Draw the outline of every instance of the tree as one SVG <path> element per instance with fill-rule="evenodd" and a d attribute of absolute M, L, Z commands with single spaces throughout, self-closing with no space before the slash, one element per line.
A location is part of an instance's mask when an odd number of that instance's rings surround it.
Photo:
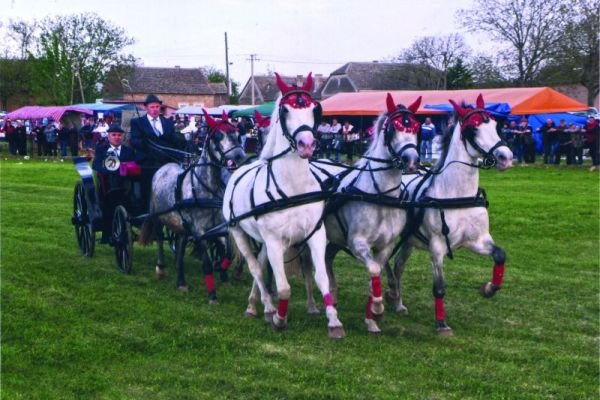
<path fill-rule="evenodd" d="M 12 106 L 24 104 L 28 103 L 32 93 L 31 86 L 31 63 L 26 60 L 15 59 L 15 58 L 2 57 L 0 60 L 0 109 L 4 110 L 8 110 L 10 98 Z"/>
<path fill-rule="evenodd" d="M 20 59 L 26 59 L 29 51 L 36 40 L 37 23 L 35 21 L 31 23 L 27 23 L 23 21 L 13 21 L 11 20 L 8 27 L 8 36 L 16 42 L 19 48 Z"/>
<path fill-rule="evenodd" d="M 447 73 L 447 89 L 465 89 L 473 87 L 473 76 L 471 71 L 468 66 L 464 65 L 462 58 L 458 57 L 454 64 L 449 67 Z"/>
<path fill-rule="evenodd" d="M 511 71 L 520 87 L 533 83 L 540 69 L 553 57 L 556 52 L 567 23 L 565 15 L 568 15 L 568 8 L 565 0 L 474 0 L 473 8 L 460 10 L 457 15 L 461 23 L 471 32 L 482 32 L 487 34 L 495 41 L 509 45 L 505 53 L 507 64 L 514 66 Z"/>
<path fill-rule="evenodd" d="M 225 74 L 221 71 L 212 66 L 207 66 L 203 68 L 207 75 L 208 83 L 223 83 L 227 86 L 227 79 Z M 231 80 L 231 84 L 232 90 L 231 95 L 229 99 L 230 104 L 237 104 L 239 99 L 239 84 L 233 80 Z"/>
<path fill-rule="evenodd" d="M 428 65 L 438 71 L 442 71 L 442 74 L 435 73 L 430 77 L 432 81 L 435 81 L 435 87 L 441 89 L 447 89 L 447 75 L 449 67 L 460 58 L 465 59 L 468 55 L 469 49 L 461 35 L 457 34 L 452 34 L 440 37 L 429 36 L 420 38 L 414 41 L 410 47 L 401 52 L 397 59 L 402 62 Z"/>
<path fill-rule="evenodd" d="M 133 64 L 135 60 L 133 56 L 122 52 L 124 48 L 134 43 L 133 39 L 126 36 L 123 29 L 115 26 L 93 13 L 47 18 L 38 24 L 40 32 L 34 49 L 28 51 L 32 66 L 32 84 L 36 97 L 40 103 L 62 104 L 82 102 L 98 97 L 101 91 L 100 86 L 105 80 L 109 71 L 115 66 Z M 24 22 L 17 22 L 14 26 L 23 26 Z"/>
<path fill-rule="evenodd" d="M 478 54 L 470 58 L 469 63 L 469 69 L 471 73 L 474 86 L 481 88 L 497 88 L 511 85 L 512 82 L 506 78 L 506 73 L 502 69 L 500 60 L 482 54 Z"/>

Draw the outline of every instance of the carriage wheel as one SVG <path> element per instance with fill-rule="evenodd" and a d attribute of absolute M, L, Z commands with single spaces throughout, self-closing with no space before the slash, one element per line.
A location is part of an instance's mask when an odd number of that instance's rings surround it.
<path fill-rule="evenodd" d="M 85 194 L 85 191 L 82 183 L 78 182 L 75 187 L 73 201 L 73 213 L 72 222 L 74 226 L 78 246 L 82 255 L 88 257 L 92 257 L 95 250 L 95 234 L 93 230 L 92 223 L 88 211 L 89 209 Z"/>
<path fill-rule="evenodd" d="M 128 216 L 127 210 L 122 206 L 117 206 L 114 213 L 113 220 L 112 242 L 114 247 L 115 254 L 115 258 L 119 271 L 126 274 L 130 273 L 132 267 L 133 247 L 133 242 L 131 226 Z"/>

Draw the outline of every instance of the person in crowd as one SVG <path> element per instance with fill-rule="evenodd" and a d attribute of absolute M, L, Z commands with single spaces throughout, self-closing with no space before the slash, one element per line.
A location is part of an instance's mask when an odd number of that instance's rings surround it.
<path fill-rule="evenodd" d="M 76 127 L 74 123 L 72 122 L 68 122 L 68 140 L 70 151 L 72 157 L 76 157 L 78 156 L 79 146 L 79 135 Z"/>
<path fill-rule="evenodd" d="M 123 144 L 124 130 L 117 124 L 112 124 L 107 129 L 107 140 L 99 143 L 96 147 L 92 167 L 97 173 L 100 189 L 102 193 L 101 199 L 102 215 L 102 243 L 108 243 L 112 232 L 112 221 L 115 208 L 126 201 L 128 194 L 131 189 L 129 180 L 121 175 L 119 169 L 111 166 L 110 164 L 115 158 L 122 162 L 134 161 L 135 155 L 133 149 Z M 106 160 L 112 156 L 111 160 Z"/>
<path fill-rule="evenodd" d="M 566 164 L 572 164 L 571 153 L 571 143 L 571 136 L 567 125 L 565 120 L 561 119 L 558 126 L 556 128 L 556 133 L 558 141 L 558 145 L 557 150 L 555 156 L 555 160 L 554 164 L 559 165 L 561 161 L 562 156 L 565 155 Z"/>
<path fill-rule="evenodd" d="M 514 134 L 512 130 L 508 121 L 504 121 L 502 125 L 501 132 L 500 131 L 501 139 L 504 140 L 507 144 L 507 146 L 511 149 L 513 148 L 514 140 Z"/>
<path fill-rule="evenodd" d="M 16 129 L 13 125 L 11 120 L 6 118 L 5 123 L 4 130 L 5 134 L 5 138 L 7 141 L 9 145 L 9 151 L 12 155 L 16 155 L 17 153 L 17 138 Z"/>
<path fill-rule="evenodd" d="M 103 119 L 99 119 L 97 124 L 96 125 L 93 129 L 93 147 L 94 147 L 99 143 L 107 140 L 107 136 L 108 126 L 105 120 Z"/>
<path fill-rule="evenodd" d="M 93 146 L 93 130 L 94 128 L 89 118 L 85 118 L 83 124 L 83 125 L 80 129 L 80 139 L 82 143 L 85 150 L 90 150 Z"/>
<path fill-rule="evenodd" d="M 23 156 L 27 156 L 27 130 L 23 120 L 17 120 L 17 126 L 15 129 L 14 133 L 16 137 L 16 149 L 19 155 Z"/>
<path fill-rule="evenodd" d="M 235 118 L 231 121 L 236 128 L 240 142 L 241 147 L 245 150 L 246 150 L 246 142 L 248 137 L 248 133 L 246 129 L 246 127 L 243 122 L 239 121 Z"/>
<path fill-rule="evenodd" d="M 61 122 L 59 122 L 58 125 L 57 135 L 58 137 L 58 141 L 60 149 L 60 153 L 61 157 L 66 157 L 67 155 L 67 151 L 69 143 L 69 131 L 67 127 Z"/>
<path fill-rule="evenodd" d="M 39 157 L 43 156 L 45 151 L 44 151 L 46 147 L 46 140 L 44 132 L 44 128 L 41 122 L 42 121 L 36 121 L 35 125 L 34 123 L 33 134 L 35 139 L 38 157 Z"/>
<path fill-rule="evenodd" d="M 533 131 L 532 127 L 528 125 L 528 121 L 526 118 L 522 118 L 519 125 L 519 129 L 521 137 L 523 148 L 523 159 L 525 164 L 534 164 L 536 155 L 535 150 L 535 141 L 533 135 Z"/>
<path fill-rule="evenodd" d="M 145 208 L 147 209 L 149 202 L 151 192 L 152 178 L 155 172 L 163 165 L 177 159 L 177 155 L 169 149 L 181 149 L 185 148 L 185 142 L 181 135 L 176 134 L 173 121 L 160 115 L 162 102 L 155 94 L 149 94 L 144 103 L 147 115 L 137 118 L 131 120 L 131 134 L 130 143 L 135 152 L 135 159 L 142 169 L 140 180 L 141 193 Z"/>
<path fill-rule="evenodd" d="M 57 155 L 57 130 L 55 125 L 52 120 L 48 120 L 47 124 L 44 128 L 45 141 L 46 145 L 44 153 L 45 156 L 49 156 L 56 157 Z"/>
<path fill-rule="evenodd" d="M 600 129 L 599 122 L 592 116 L 590 116 L 584 128 L 584 146 L 589 149 L 589 154 L 591 158 L 592 162 L 592 166 L 590 168 L 590 172 L 598 169 L 600 158 Z"/>
<path fill-rule="evenodd" d="M 357 151 L 357 147 L 360 141 L 360 134 L 356 131 L 354 126 L 350 122 L 346 120 L 342 126 L 342 136 L 348 163 L 353 164 L 353 154 Z"/>
<path fill-rule="evenodd" d="M 584 134 L 585 130 L 579 127 L 574 123 L 571 123 L 568 129 L 571 139 L 571 159 L 573 164 L 579 165 L 583 165 L 583 154 Z"/>
<path fill-rule="evenodd" d="M 515 158 L 516 158 L 519 163 L 523 163 L 523 153 L 522 146 L 521 137 L 519 133 L 517 122 L 515 120 L 511 120 L 509 126 L 509 128 L 513 136 L 513 146 L 511 149 Z"/>
<path fill-rule="evenodd" d="M 333 136 L 330 132 L 330 126 L 328 122 L 323 118 L 317 128 L 317 133 L 319 141 L 319 147 L 317 155 L 317 158 L 325 157 L 325 158 L 329 159 L 331 155 L 331 149 L 333 138 Z"/>
<path fill-rule="evenodd" d="M 420 138 L 421 142 L 420 147 L 420 160 L 429 163 L 433 162 L 432 161 L 432 142 L 435 136 L 436 130 L 435 126 L 432 122 L 431 117 L 426 117 L 425 122 L 421 125 L 420 134 Z"/>
<path fill-rule="evenodd" d="M 330 131 L 329 131 L 333 138 L 332 141 L 332 150 L 334 154 L 334 160 L 339 163 L 340 160 L 340 154 L 342 150 L 342 143 L 343 139 L 341 130 L 342 130 L 341 124 L 334 117 L 330 126 Z"/>
<path fill-rule="evenodd" d="M 555 150 L 556 136 L 556 127 L 552 119 L 548 118 L 545 124 L 538 128 L 538 131 L 542 133 L 543 156 L 543 160 L 544 164 L 552 164 L 554 161 Z"/>

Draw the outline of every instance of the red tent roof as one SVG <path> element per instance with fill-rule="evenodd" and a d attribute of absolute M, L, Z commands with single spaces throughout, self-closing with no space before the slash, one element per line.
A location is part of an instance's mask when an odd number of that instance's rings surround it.
<path fill-rule="evenodd" d="M 91 115 L 93 115 L 93 111 L 83 108 L 72 106 L 25 106 L 7 114 L 5 118 L 13 119 L 36 119 L 51 118 L 56 121 L 59 121 L 66 112 L 76 112 Z"/>
<path fill-rule="evenodd" d="M 408 105 L 415 101 L 418 96 L 424 96 L 417 114 L 439 114 L 440 112 L 423 108 L 427 104 L 431 105 L 448 103 L 448 99 L 452 99 L 458 102 L 463 100 L 474 105 L 477 96 L 481 93 L 484 98 L 485 102 L 508 103 L 511 107 L 513 115 L 523 115 L 587 110 L 587 106 L 559 92 L 548 87 L 534 87 L 530 88 L 480 89 L 436 91 L 419 90 L 407 91 L 390 91 L 396 104 Z M 324 115 L 378 115 L 386 109 L 385 100 L 387 91 L 370 91 L 368 92 L 346 93 L 339 93 L 321 102 Z"/>

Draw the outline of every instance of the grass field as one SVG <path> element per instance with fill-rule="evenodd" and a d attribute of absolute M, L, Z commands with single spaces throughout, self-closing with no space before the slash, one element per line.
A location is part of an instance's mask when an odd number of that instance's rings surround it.
<path fill-rule="evenodd" d="M 492 299 L 483 299 L 476 290 L 491 277 L 492 260 L 458 250 L 454 261 L 446 261 L 446 315 L 455 337 L 443 338 L 435 335 L 431 275 L 427 253 L 414 253 L 405 275 L 405 303 L 411 313 L 401 317 L 388 311 L 381 325 L 383 336 L 370 337 L 362 320 L 368 274 L 358 263 L 343 255 L 335 261 L 340 291 L 338 311 L 348 337 L 337 342 L 327 338 L 325 316 L 309 317 L 304 311 L 304 291 L 300 278 L 291 278 L 293 290 L 288 331 L 276 333 L 260 319 L 252 320 L 243 317 L 251 280 L 246 271 L 242 282 L 218 285 L 221 305 L 208 306 L 199 268 L 188 256 L 188 294 L 176 291 L 171 254 L 167 280 L 157 282 L 153 276 L 154 247 L 134 246 L 134 270 L 131 275 L 118 274 L 110 247 L 98 245 L 95 257 L 87 259 L 79 255 L 71 223 L 73 187 L 79 178 L 70 163 L 9 160 L 0 161 L 1 253 L 1 395 L 2 399 L 477 399 L 599 399 L 599 174 L 572 167 L 516 167 L 504 173 L 483 170 L 481 180 L 490 200 L 491 228 L 495 241 L 505 249 L 508 257 L 503 289 Z"/>

